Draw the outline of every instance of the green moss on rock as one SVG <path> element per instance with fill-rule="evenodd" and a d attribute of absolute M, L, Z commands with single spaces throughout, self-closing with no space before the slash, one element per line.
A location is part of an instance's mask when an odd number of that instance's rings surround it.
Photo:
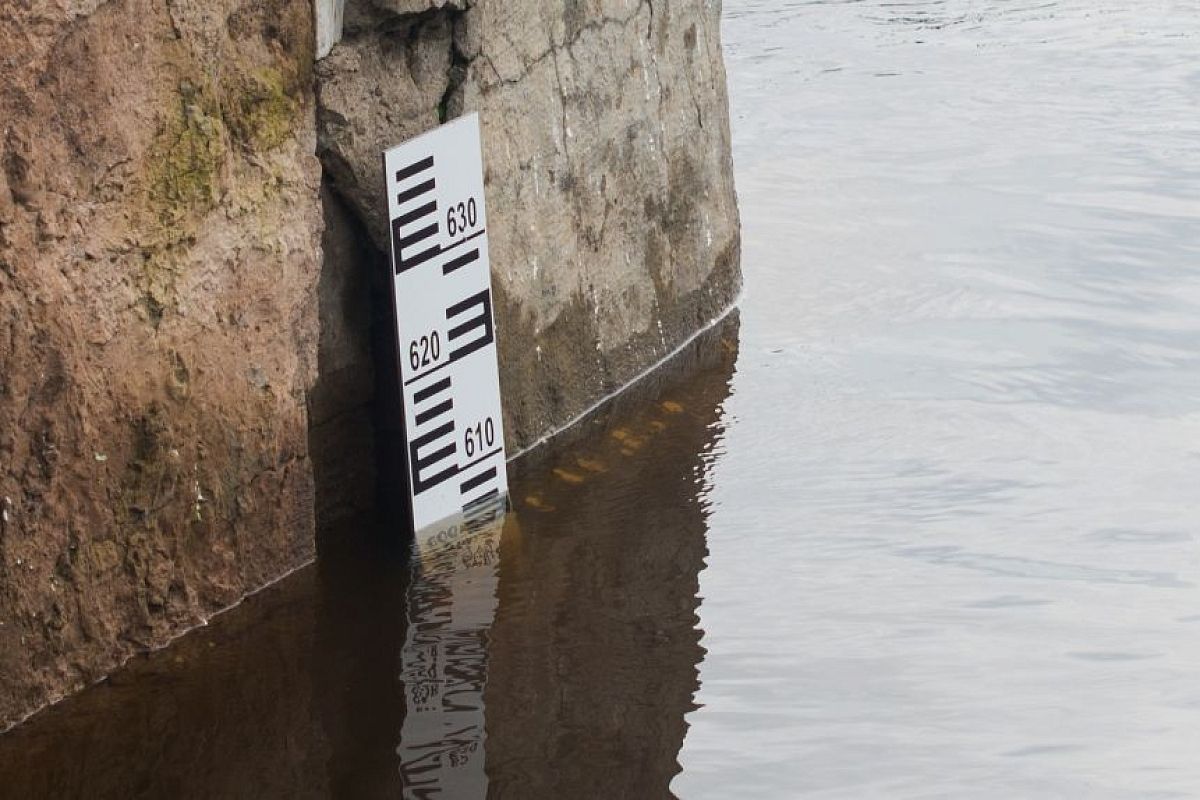
<path fill-rule="evenodd" d="M 237 141 L 254 151 L 265 151 L 279 147 L 292 135 L 298 104 L 289 92 L 289 82 L 279 70 L 270 67 L 256 70 L 239 83 L 237 90 L 229 93 L 224 104 L 224 114 L 232 134 Z"/>
<path fill-rule="evenodd" d="M 213 207 L 217 197 L 217 179 L 226 153 L 224 125 L 210 96 L 185 82 L 180 89 L 180 107 L 165 123 L 151 148 L 148 161 L 149 201 L 163 223 L 171 223 L 191 211 L 203 211 Z"/>

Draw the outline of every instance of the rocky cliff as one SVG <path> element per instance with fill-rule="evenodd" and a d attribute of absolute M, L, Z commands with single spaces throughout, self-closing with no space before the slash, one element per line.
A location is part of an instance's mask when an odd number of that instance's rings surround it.
<path fill-rule="evenodd" d="M 481 112 L 507 436 L 513 453 L 543 438 L 658 360 L 731 303 L 738 286 L 738 229 L 729 158 L 728 120 L 718 38 L 719 3 L 701 0 L 474 0 L 351 0 L 345 5 L 305 0 L 15 0 L 0 8 L 0 729 L 107 672 L 132 653 L 161 644 L 314 556 L 314 516 L 330 519 L 372 507 L 375 460 L 388 460 L 387 433 L 396 423 L 388 382 L 393 365 L 382 256 L 380 150 L 468 109 Z"/>
<path fill-rule="evenodd" d="M 720 3 L 713 0 L 527 0 L 518 3 L 454 0 L 379 0 L 346 4 L 343 38 L 318 65 L 318 150 L 332 186 L 364 226 L 377 251 L 387 249 L 379 143 L 404 140 L 468 109 L 480 112 L 485 146 L 485 171 L 508 443 L 514 453 L 557 428 L 658 360 L 731 303 L 739 285 L 739 231 L 732 179 L 726 94 L 719 40 Z"/>
<path fill-rule="evenodd" d="M 313 483 L 307 451 L 306 395 L 314 377 L 318 324 L 314 294 L 321 265 L 320 165 L 315 156 L 311 12 L 306 0 L 242 3 L 231 0 L 50 1 L 4 3 L 0 20 L 0 362 L 0 727 L 104 674 L 135 650 L 157 646 L 313 556 Z"/>

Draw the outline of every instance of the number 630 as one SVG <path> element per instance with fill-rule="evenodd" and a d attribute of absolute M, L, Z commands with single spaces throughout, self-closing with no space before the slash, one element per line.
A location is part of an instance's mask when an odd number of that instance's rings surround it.
<path fill-rule="evenodd" d="M 448 209 L 446 219 L 448 235 L 454 236 L 475 226 L 478 220 L 476 201 L 473 197 L 466 201 L 453 205 Z"/>

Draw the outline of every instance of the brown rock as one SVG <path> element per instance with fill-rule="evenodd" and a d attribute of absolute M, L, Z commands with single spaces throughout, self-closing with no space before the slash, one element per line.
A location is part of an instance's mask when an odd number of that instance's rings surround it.
<path fill-rule="evenodd" d="M 305 399 L 315 368 L 317 322 L 314 298 L 321 224 L 311 90 L 311 12 L 307 0 L 272 0 L 258 17 L 237 0 L 116 0 L 112 2 L 28 3 L 0 12 L 0 53 L 5 54 L 0 99 L 0 226 L 0 497 L 6 498 L 0 528 L 0 728 L 109 671 L 135 650 L 162 644 L 312 556 L 312 480 L 307 449 Z M 259 385 L 245 377 L 253 364 L 267 379 Z"/>

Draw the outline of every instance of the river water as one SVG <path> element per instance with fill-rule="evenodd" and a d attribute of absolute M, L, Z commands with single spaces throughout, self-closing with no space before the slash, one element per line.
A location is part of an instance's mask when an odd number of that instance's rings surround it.
<path fill-rule="evenodd" d="M 747 285 L 740 311 L 565 440 L 512 466 L 513 513 L 494 523 L 447 531 L 412 557 L 389 530 L 377 541 L 346 531 L 325 540 L 321 560 L 198 631 L 0 737 L 0 797 L 96 797 L 793 798 L 1111 798 L 1200 796 L 1200 192 L 1200 5 L 1166 0 L 944 0 L 937 2 L 726 0 L 725 32 Z"/>
<path fill-rule="evenodd" d="M 740 356 L 725 414 L 726 431 L 705 488 L 710 556 L 700 578 L 704 663 L 675 789 L 682 797 L 1199 797 L 1200 772 L 1200 3 L 1164 0 L 946 0 L 939 2 L 799 2 L 728 0 L 725 29 L 747 275 Z"/>

